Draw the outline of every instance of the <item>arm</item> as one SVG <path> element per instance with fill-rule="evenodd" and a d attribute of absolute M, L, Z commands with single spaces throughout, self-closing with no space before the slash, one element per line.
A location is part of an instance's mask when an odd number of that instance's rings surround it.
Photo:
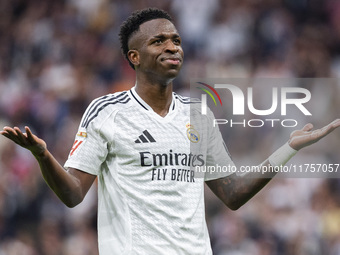
<path fill-rule="evenodd" d="M 245 176 L 238 176 L 235 174 L 219 179 L 208 181 L 206 183 L 209 187 L 223 202 L 226 205 L 232 210 L 236 210 L 242 206 L 264 187 L 275 175 L 275 172 L 273 173 L 268 172 L 267 175 L 262 175 L 262 177 L 256 177 L 257 173 L 249 173 Z M 312 131 L 313 125 L 308 123 L 303 129 L 294 131 L 292 133 L 288 142 L 289 146 L 296 150 L 299 150 L 316 142 L 330 133 L 335 129 L 340 126 L 340 119 L 338 119 L 323 128 Z M 271 166 L 268 159 L 259 167 L 264 166 L 269 167 Z"/>
<path fill-rule="evenodd" d="M 49 186 L 63 202 L 63 203 L 69 207 L 73 207 L 80 203 L 83 199 L 97 176 L 95 176 L 76 169 L 71 168 L 66 171 L 57 161 L 47 149 L 46 143 L 41 139 L 34 135 L 32 133 L 28 127 L 25 127 L 26 133 L 22 133 L 20 129 L 16 127 L 15 128 L 5 127 L 0 133 L 19 145 L 31 151 L 31 152 L 38 161 L 42 174 L 46 182 Z"/>

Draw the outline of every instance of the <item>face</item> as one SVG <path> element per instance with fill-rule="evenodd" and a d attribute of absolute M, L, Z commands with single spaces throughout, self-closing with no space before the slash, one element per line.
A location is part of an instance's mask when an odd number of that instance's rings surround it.
<path fill-rule="evenodd" d="M 181 45 L 181 39 L 173 23 L 166 19 L 156 19 L 143 23 L 140 27 L 139 31 L 134 35 L 132 37 L 129 42 L 129 53 L 128 53 L 130 61 L 134 64 L 137 72 L 141 72 L 155 79 L 174 79 L 178 74 L 181 68 L 184 54 Z"/>

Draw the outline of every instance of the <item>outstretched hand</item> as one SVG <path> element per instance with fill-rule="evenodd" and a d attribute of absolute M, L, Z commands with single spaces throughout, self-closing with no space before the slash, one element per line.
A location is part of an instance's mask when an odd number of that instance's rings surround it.
<path fill-rule="evenodd" d="M 36 135 L 32 134 L 31 130 L 26 125 L 25 129 L 26 133 L 22 133 L 22 131 L 17 127 L 12 128 L 10 127 L 4 127 L 2 132 L 0 130 L 0 134 L 6 137 L 14 142 L 19 145 L 31 151 L 34 156 L 41 156 L 47 149 L 47 147 L 45 141 L 37 137 Z"/>
<path fill-rule="evenodd" d="M 313 129 L 313 125 L 311 123 L 307 124 L 300 130 L 293 131 L 291 135 L 290 136 L 289 144 L 293 149 L 298 150 L 299 150 L 316 142 L 330 133 L 338 127 L 340 126 L 340 119 L 337 119 L 320 129 L 312 130 Z"/>

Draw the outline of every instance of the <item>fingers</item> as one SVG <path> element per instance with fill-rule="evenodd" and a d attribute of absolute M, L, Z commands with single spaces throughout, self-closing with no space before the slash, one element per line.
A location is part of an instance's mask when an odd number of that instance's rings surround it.
<path fill-rule="evenodd" d="M 320 128 L 322 135 L 326 135 L 333 131 L 335 129 L 340 126 L 340 119 L 336 119 L 338 120 L 335 120 L 326 126 L 324 126 L 321 130 Z"/>
<path fill-rule="evenodd" d="M 0 131 L 0 134 L 8 138 L 9 138 L 9 135 L 7 131 L 3 130 L 4 131 Z"/>
<path fill-rule="evenodd" d="M 21 131 L 18 127 L 14 127 L 14 129 L 17 135 L 17 139 L 22 143 L 25 143 L 27 139 L 26 138 L 26 137 Z"/>
<path fill-rule="evenodd" d="M 7 137 L 12 138 L 10 137 L 15 137 L 16 135 L 16 133 L 14 129 L 9 127 L 4 127 L 2 133 L 3 134 Z"/>
<path fill-rule="evenodd" d="M 332 122 L 330 124 L 334 129 L 340 126 L 340 119 L 337 119 Z"/>
<path fill-rule="evenodd" d="M 12 128 L 7 126 L 2 129 L 4 130 L 0 132 L 0 133 L 6 137 L 19 145 L 24 146 L 26 146 L 28 143 L 27 135 L 22 133 L 22 131 L 17 127 Z"/>
<path fill-rule="evenodd" d="M 306 124 L 302 129 L 302 131 L 308 132 L 313 131 L 312 132 L 311 134 L 314 138 L 321 137 L 322 137 L 328 134 L 338 127 L 340 126 L 340 119 L 337 119 L 335 120 L 329 124 L 320 129 L 312 131 L 312 128 L 313 130 L 313 125 L 310 123 Z"/>
<path fill-rule="evenodd" d="M 25 126 L 25 128 L 28 140 L 32 143 L 35 141 L 32 133 L 28 126 Z"/>
<path fill-rule="evenodd" d="M 311 133 L 311 138 L 316 141 L 317 141 L 329 134 L 338 127 L 340 126 L 340 119 L 338 119 L 334 121 L 320 129 L 315 130 L 312 132 Z"/>
<path fill-rule="evenodd" d="M 302 129 L 302 131 L 307 131 L 307 132 L 312 130 L 313 128 L 313 124 L 309 123 L 305 125 Z"/>
<path fill-rule="evenodd" d="M 5 130 L 6 128 L 5 126 L 1 132 L 0 130 L 0 134 L 6 136 L 8 135 L 7 131 Z"/>
<path fill-rule="evenodd" d="M 14 142 L 18 144 L 20 144 L 17 133 L 16 132 L 13 128 L 8 127 L 4 127 L 2 132 L 0 133 L 3 135 Z"/>

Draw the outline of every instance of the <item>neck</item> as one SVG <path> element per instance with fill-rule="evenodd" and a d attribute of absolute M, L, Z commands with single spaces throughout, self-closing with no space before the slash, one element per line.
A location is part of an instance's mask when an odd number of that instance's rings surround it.
<path fill-rule="evenodd" d="M 139 96 L 158 114 L 163 117 L 166 116 L 169 111 L 169 108 L 171 104 L 172 100 L 172 82 L 168 83 L 169 84 L 152 83 L 148 82 L 148 83 L 141 82 L 137 80 L 135 88 L 135 89 Z"/>

